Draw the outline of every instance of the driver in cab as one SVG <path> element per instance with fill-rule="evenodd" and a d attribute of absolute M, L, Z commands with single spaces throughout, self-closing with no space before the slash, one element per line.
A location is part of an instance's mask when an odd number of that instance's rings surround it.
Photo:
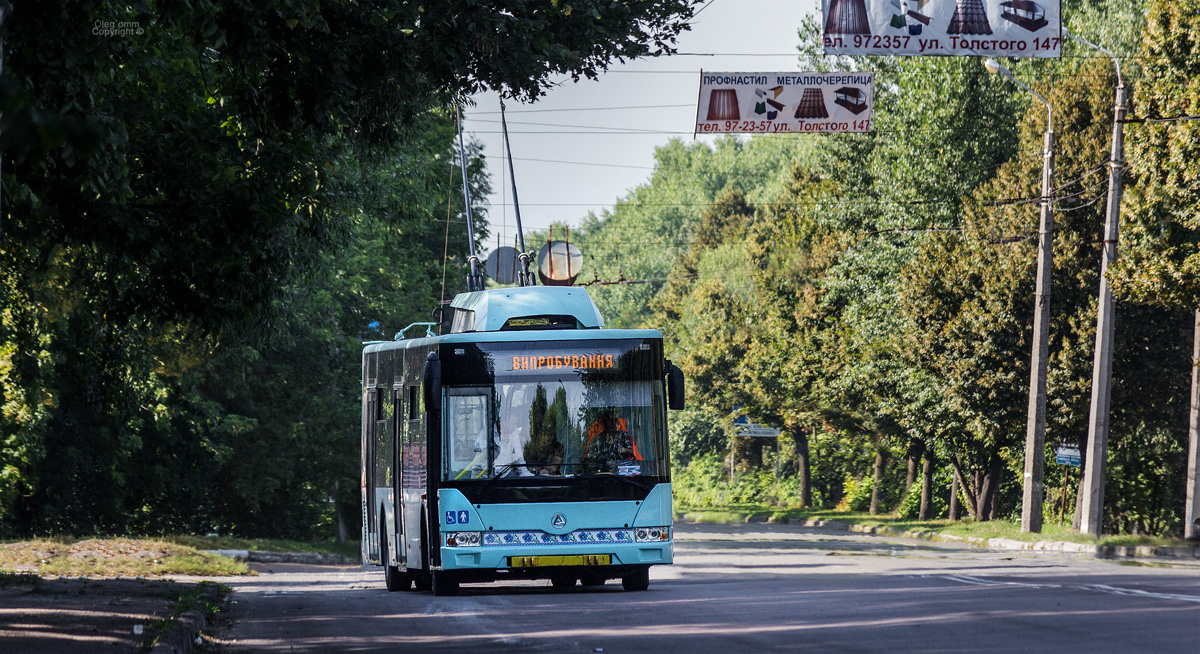
<path fill-rule="evenodd" d="M 644 461 L 644 457 L 638 452 L 636 442 L 629 433 L 626 420 L 617 416 L 613 410 L 607 410 L 589 428 L 586 433 L 586 439 L 582 461 L 585 472 L 616 472 L 620 474 L 640 474 L 640 466 L 634 462 Z"/>

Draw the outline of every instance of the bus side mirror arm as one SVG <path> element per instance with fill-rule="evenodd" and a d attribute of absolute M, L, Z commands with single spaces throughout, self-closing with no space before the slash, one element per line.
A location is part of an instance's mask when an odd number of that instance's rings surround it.
<path fill-rule="evenodd" d="M 684 376 L 683 372 L 680 368 L 667 360 L 667 379 L 668 405 L 671 410 L 682 410 L 685 408 L 684 389 Z"/>

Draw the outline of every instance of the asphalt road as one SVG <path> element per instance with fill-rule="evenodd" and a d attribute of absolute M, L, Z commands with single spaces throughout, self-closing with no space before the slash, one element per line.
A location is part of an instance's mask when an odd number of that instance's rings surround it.
<path fill-rule="evenodd" d="M 1200 652 L 1200 567 L 1162 567 L 1074 558 L 1059 554 L 990 552 L 959 545 L 843 533 L 786 525 L 677 525 L 676 564 L 653 568 L 648 592 L 625 593 L 618 583 L 556 595 L 546 581 L 464 586 L 460 597 L 437 597 L 421 592 L 387 593 L 380 572 L 355 568 L 321 568 L 286 565 L 262 566 L 260 577 L 224 581 L 236 590 L 217 643 L 221 652 L 528 652 L 680 653 L 789 651 L 814 652 Z"/>

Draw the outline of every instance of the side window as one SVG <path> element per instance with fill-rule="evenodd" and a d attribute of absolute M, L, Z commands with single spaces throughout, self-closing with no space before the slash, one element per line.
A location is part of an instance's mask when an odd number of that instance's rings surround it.
<path fill-rule="evenodd" d="M 419 386 L 414 385 L 409 386 L 408 407 L 408 420 L 417 420 L 420 416 L 420 412 L 424 408 L 419 406 L 422 399 Z"/>
<path fill-rule="evenodd" d="M 445 464 L 444 469 L 448 479 L 474 479 L 483 477 L 487 470 L 488 461 L 487 450 L 488 446 L 489 424 L 488 416 L 490 403 L 489 392 L 477 389 L 450 389 L 447 399 L 446 433 Z"/>

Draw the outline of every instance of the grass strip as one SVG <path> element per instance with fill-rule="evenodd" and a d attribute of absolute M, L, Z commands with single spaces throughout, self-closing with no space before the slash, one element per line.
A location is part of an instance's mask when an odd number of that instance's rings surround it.
<path fill-rule="evenodd" d="M 80 539 L 58 538 L 4 543 L 0 543 L 0 571 L 41 576 L 151 577 L 169 575 L 220 576 L 253 574 L 245 563 L 156 538 L 94 538 Z"/>
<path fill-rule="evenodd" d="M 1106 535 L 1098 539 L 1088 534 L 1080 534 L 1068 525 L 1045 523 L 1040 533 L 1021 532 L 1019 523 L 1003 520 L 988 521 L 960 520 L 917 520 L 901 519 L 885 515 L 873 515 L 863 512 L 846 512 L 816 509 L 784 509 L 757 504 L 735 504 L 718 507 L 691 508 L 679 507 L 676 512 L 678 517 L 701 523 L 733 523 L 759 519 L 780 522 L 786 519 L 799 520 L 832 520 L 861 527 L 886 527 L 903 532 L 926 532 L 931 536 L 948 536 L 979 539 L 1002 538 L 1026 542 L 1047 541 L 1060 541 L 1111 546 L 1189 546 L 1184 540 L 1149 536 L 1121 535 Z"/>
<path fill-rule="evenodd" d="M 255 539 L 220 536 L 173 535 L 164 537 L 164 540 L 200 550 L 211 550 L 228 549 L 279 552 L 296 552 L 326 554 L 338 554 L 353 560 L 358 560 L 360 555 L 358 541 L 350 541 L 342 543 L 333 540 L 312 542 L 274 539 Z"/>

